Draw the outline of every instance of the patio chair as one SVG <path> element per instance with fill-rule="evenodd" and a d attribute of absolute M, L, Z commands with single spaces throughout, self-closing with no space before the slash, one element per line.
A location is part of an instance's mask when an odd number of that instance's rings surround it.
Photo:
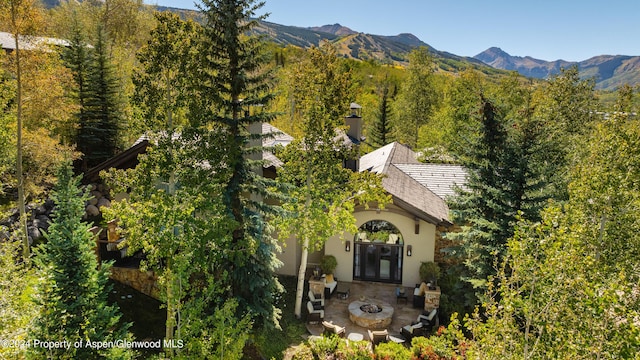
<path fill-rule="evenodd" d="M 346 327 L 341 327 L 337 325 L 332 323 L 333 322 L 322 321 L 322 323 L 324 330 L 324 334 L 329 335 L 334 334 L 339 336 L 340 337 L 344 338 L 346 333 Z"/>
<path fill-rule="evenodd" d="M 325 298 L 331 298 L 337 287 L 337 279 L 334 278 L 333 274 L 329 274 L 327 275 L 323 275 L 325 283 L 325 287 L 324 292 Z"/>
<path fill-rule="evenodd" d="M 374 348 L 377 344 L 378 344 L 382 342 L 387 342 L 389 338 L 389 336 L 387 331 L 386 329 L 381 331 L 376 331 L 368 330 L 368 332 L 369 338 Z"/>
<path fill-rule="evenodd" d="M 425 288 L 420 284 L 416 284 L 413 295 L 413 307 L 416 308 L 423 308 L 425 304 L 425 298 L 423 290 Z"/>
<path fill-rule="evenodd" d="M 310 323 L 316 323 L 322 321 L 324 318 L 324 310 L 315 310 L 311 301 L 308 301 L 307 304 L 308 315 L 307 320 Z"/>
<path fill-rule="evenodd" d="M 412 337 L 424 336 L 428 336 L 428 331 L 426 327 L 424 327 L 423 323 L 419 322 L 411 325 L 407 325 L 401 328 L 400 333 L 405 339 L 410 344 Z"/>
<path fill-rule="evenodd" d="M 424 314 L 418 315 L 417 322 L 422 323 L 426 329 L 431 330 L 438 322 L 437 309 L 433 309 L 430 313 L 426 315 Z"/>
<path fill-rule="evenodd" d="M 315 307 L 313 308 L 317 310 L 319 309 L 323 309 L 325 304 L 325 300 L 320 298 L 321 299 L 316 298 L 316 297 L 312 290 L 309 290 L 308 293 L 309 301 L 311 301 L 313 306 Z"/>

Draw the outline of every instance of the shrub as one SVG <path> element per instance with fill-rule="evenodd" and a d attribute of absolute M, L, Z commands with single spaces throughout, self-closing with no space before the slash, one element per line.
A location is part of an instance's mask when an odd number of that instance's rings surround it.
<path fill-rule="evenodd" d="M 432 261 L 422 262 L 419 271 L 420 277 L 423 282 L 431 282 L 435 283 L 439 279 L 440 275 L 440 267 L 436 263 Z"/>
<path fill-rule="evenodd" d="M 454 349 L 454 345 L 449 342 L 444 336 L 432 336 L 428 338 L 422 337 L 415 337 L 412 341 L 411 354 L 416 358 L 420 359 L 447 360 L 456 358 L 456 353 Z"/>
<path fill-rule="evenodd" d="M 411 356 L 411 352 L 402 345 L 394 342 L 389 342 L 380 344 L 375 348 L 375 353 L 376 359 L 385 360 L 400 360 L 409 359 Z"/>
<path fill-rule="evenodd" d="M 313 359 L 313 353 L 311 349 L 308 345 L 304 344 L 301 344 L 301 345 L 297 347 L 295 351 L 292 355 L 291 360 L 306 360 Z"/>
<path fill-rule="evenodd" d="M 312 340 L 309 344 L 312 352 L 317 359 L 325 359 L 335 353 L 341 340 L 338 336 L 334 334 L 328 337 L 323 337 Z"/>
<path fill-rule="evenodd" d="M 341 341 L 335 353 L 335 359 L 342 360 L 369 360 L 374 359 L 373 355 L 370 349 L 370 343 L 367 341 Z"/>
<path fill-rule="evenodd" d="M 322 271 L 326 274 L 333 274 L 334 271 L 337 266 L 337 259 L 332 255 L 325 255 L 322 259 L 320 265 L 322 269 Z"/>

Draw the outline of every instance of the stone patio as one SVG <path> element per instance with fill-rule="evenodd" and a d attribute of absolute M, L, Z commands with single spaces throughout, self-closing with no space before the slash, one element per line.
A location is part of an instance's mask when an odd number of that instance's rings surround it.
<path fill-rule="evenodd" d="M 342 287 L 349 285 L 349 295 L 347 299 L 341 299 L 335 292 L 332 297 L 325 302 L 325 321 L 330 321 L 337 325 L 346 327 L 346 335 L 353 333 L 361 334 L 366 341 L 368 338 L 368 329 L 354 324 L 350 319 L 349 304 L 362 298 L 367 299 L 373 299 L 390 304 L 394 309 L 391 322 L 387 329 L 390 336 L 401 338 L 400 333 L 400 329 L 404 326 L 416 321 L 417 317 L 421 312 L 421 309 L 412 307 L 412 300 L 413 288 L 405 288 L 408 299 L 400 299 L 399 303 L 396 303 L 396 284 L 391 284 L 364 282 L 354 282 L 350 283 L 342 283 Z M 322 324 L 307 324 L 307 328 L 312 335 L 321 335 L 323 331 Z"/>

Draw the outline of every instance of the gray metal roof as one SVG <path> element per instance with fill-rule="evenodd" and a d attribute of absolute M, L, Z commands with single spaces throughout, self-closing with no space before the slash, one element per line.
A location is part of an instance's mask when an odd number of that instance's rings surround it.
<path fill-rule="evenodd" d="M 24 50 L 32 50 L 38 48 L 42 48 L 46 46 L 54 45 L 63 46 L 69 46 L 69 42 L 65 40 L 61 39 L 45 37 L 34 36 L 24 37 L 24 39 L 21 35 L 19 43 L 20 47 Z M 15 40 L 14 36 L 10 33 L 4 32 L 0 32 L 0 44 L 4 50 L 15 50 Z"/>
<path fill-rule="evenodd" d="M 273 166 L 277 168 L 282 166 L 283 162 L 273 154 L 271 148 L 277 145 L 286 146 L 294 140 L 293 137 L 268 123 L 262 123 L 262 133 L 264 136 L 262 139 L 262 146 L 264 147 L 262 157 L 265 162 L 265 167 Z"/>
<path fill-rule="evenodd" d="M 395 164 L 400 170 L 428 188 L 440 197 L 445 199 L 449 196 L 453 196 L 457 193 L 453 190 L 457 186 L 464 189 L 466 181 L 467 173 L 463 167 L 459 165 L 447 164 L 429 164 L 421 163 L 419 164 Z"/>
<path fill-rule="evenodd" d="M 409 166 L 418 167 L 425 165 L 416 160 L 415 153 L 407 146 L 394 142 L 361 157 L 359 171 L 368 171 L 386 175 L 383 179 L 383 186 L 388 193 L 392 195 L 395 203 L 424 220 L 434 224 L 449 223 L 448 214 L 448 208 L 443 198 L 438 195 L 426 185 L 416 179 L 400 168 Z"/>

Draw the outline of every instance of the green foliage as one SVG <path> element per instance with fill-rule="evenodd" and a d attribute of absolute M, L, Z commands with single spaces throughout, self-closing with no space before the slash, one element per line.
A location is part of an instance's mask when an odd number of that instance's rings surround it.
<path fill-rule="evenodd" d="M 107 303 L 107 297 L 110 290 L 108 284 L 109 264 L 98 265 L 94 250 L 94 236 L 89 230 L 89 226 L 81 221 L 84 211 L 84 201 L 89 198 L 80 192 L 78 185 L 80 179 L 74 178 L 70 165 L 61 168 L 58 174 L 58 183 L 51 197 L 56 204 L 53 222 L 45 236 L 48 242 L 38 249 L 35 261 L 40 279 L 35 296 L 39 307 L 29 338 L 45 341 L 69 341 L 71 345 L 78 341 L 106 341 L 125 340 L 130 338 L 126 326 L 122 326 L 118 323 L 120 316 L 118 308 Z M 106 357 L 124 357 L 129 354 L 126 350 L 115 347 L 104 349 L 71 346 L 71 349 L 49 349 L 41 347 L 33 347 L 28 350 L 38 357 L 73 358 Z"/>
<path fill-rule="evenodd" d="M 272 329 L 268 327 L 254 328 L 254 333 L 252 337 L 253 343 L 259 352 L 263 357 L 268 359 L 275 358 L 280 358 L 291 345 L 300 343 L 300 340 L 308 331 L 303 320 L 296 318 L 294 313 L 290 309 L 296 301 L 296 293 L 297 279 L 292 276 L 279 276 L 279 280 L 282 284 L 285 290 L 281 297 L 278 297 L 276 306 L 282 310 L 282 317 L 279 322 L 282 330 Z"/>
<path fill-rule="evenodd" d="M 324 336 L 316 338 L 309 342 L 309 347 L 310 347 L 315 359 L 325 359 L 329 357 L 337 351 L 339 344 L 343 341 L 336 335 L 335 334 L 326 337 Z"/>
<path fill-rule="evenodd" d="M 209 311 L 223 305 L 223 293 L 228 290 L 229 275 L 221 266 L 234 223 L 224 216 L 225 212 L 221 199 L 222 185 L 212 181 L 196 186 L 185 186 L 186 182 L 176 185 L 177 181 L 189 180 L 195 174 L 189 164 L 196 154 L 182 139 L 175 139 L 165 134 L 154 138 L 158 146 L 149 149 L 136 168 L 126 171 L 112 170 L 107 176 L 115 192 L 124 192 L 130 187 L 129 199 L 113 203 L 112 208 L 103 210 L 107 219 L 118 219 L 126 240 L 124 244 L 132 254 L 141 249 L 146 255 L 146 260 L 141 264 L 143 268 L 153 270 L 158 276 L 158 283 L 162 291 L 161 298 L 167 306 L 167 339 L 188 339 L 182 327 L 193 322 L 208 321 L 207 315 L 212 315 Z M 204 326 L 189 326 L 189 335 L 194 338 L 205 336 L 195 331 L 206 331 Z M 194 277 L 207 279 L 193 283 Z M 202 311 L 193 311 L 193 305 Z"/>
<path fill-rule="evenodd" d="M 119 147 L 119 131 L 125 125 L 123 91 L 107 48 L 106 39 L 103 28 L 98 27 L 97 41 L 94 46 L 91 65 L 86 74 L 86 95 L 81 112 L 76 139 L 78 150 L 83 153 L 82 162 L 79 168 L 86 170 L 112 157 Z"/>
<path fill-rule="evenodd" d="M 409 56 L 409 66 L 407 70 L 407 77 L 402 84 L 398 95 L 394 105 L 393 112 L 395 117 L 394 126 L 397 132 L 396 136 L 399 141 L 415 148 L 418 143 L 418 132 L 421 126 L 427 124 L 432 114 L 434 105 L 437 100 L 437 96 L 434 85 L 434 64 L 431 56 L 426 48 L 422 47 L 412 51 Z"/>
<path fill-rule="evenodd" d="M 460 122 L 464 141 L 459 148 L 458 156 L 469 173 L 467 189 L 450 202 L 453 222 L 462 225 L 462 232 L 447 236 L 461 242 L 462 248 L 452 252 L 464 259 L 466 267 L 469 271 L 468 280 L 477 288 L 485 287 L 489 276 L 494 275 L 506 252 L 506 242 L 513 234 L 518 212 L 526 219 L 534 221 L 539 219 L 539 213 L 548 198 L 563 198 L 566 191 L 566 174 L 569 146 L 565 139 L 559 140 L 560 132 L 574 139 L 578 131 L 567 131 L 568 126 L 588 125 L 589 102 L 585 100 L 579 114 L 565 118 L 562 110 L 555 108 L 566 101 L 589 99 L 588 88 L 567 74 L 568 79 L 563 76 L 548 86 L 556 90 L 543 94 L 522 83 L 519 77 L 506 78 L 497 86 L 486 88 L 477 83 L 472 94 L 462 89 L 471 100 L 475 96 L 480 105 L 475 116 L 471 117 L 467 123 Z M 547 117 L 553 114 L 558 122 L 551 126 Z"/>
<path fill-rule="evenodd" d="M 236 310 L 238 305 L 236 299 L 227 299 L 221 307 L 216 309 L 210 317 L 198 317 L 196 312 L 189 315 L 190 321 L 186 326 L 187 333 L 195 336 L 188 336 L 185 349 L 180 352 L 178 358 L 190 359 L 197 358 L 234 359 L 239 359 L 243 358 L 243 349 L 249 337 L 252 325 L 250 317 L 246 315 L 237 320 Z M 197 307 L 191 307 L 190 310 L 196 310 Z M 207 312 L 206 308 L 200 310 Z"/>
<path fill-rule="evenodd" d="M 368 143 L 375 148 L 381 147 L 393 141 L 393 136 L 394 130 L 391 121 L 392 119 L 389 89 L 389 84 L 385 83 L 383 86 L 378 112 L 370 129 Z"/>
<path fill-rule="evenodd" d="M 396 360 L 407 359 L 411 358 L 411 354 L 410 350 L 406 348 L 403 344 L 392 342 L 388 342 L 386 343 L 382 343 L 376 346 L 374 350 L 375 356 L 376 359 L 385 360 Z"/>
<path fill-rule="evenodd" d="M 447 342 L 445 338 L 439 336 L 429 337 L 430 338 L 420 337 L 416 337 L 412 339 L 411 348 L 411 353 L 414 358 L 421 359 L 425 359 L 450 360 L 456 359 L 456 353 L 451 344 Z"/>
<path fill-rule="evenodd" d="M 196 23 L 192 21 L 183 21 L 176 15 L 169 12 L 158 12 L 154 15 L 157 22 L 156 27 L 152 30 L 149 42 L 138 51 L 137 57 L 142 66 L 134 75 L 135 95 L 133 99 L 140 109 L 142 113 L 144 121 L 141 132 L 153 129 L 158 131 L 167 128 L 178 128 L 185 125 L 187 121 L 184 117 L 187 100 L 192 93 L 189 88 L 189 84 L 194 80 L 185 74 L 194 73 L 195 43 L 199 29 Z"/>
<path fill-rule="evenodd" d="M 33 291 L 37 279 L 32 268 L 20 259 L 20 242 L 14 239 L 7 239 L 0 242 L 0 318 L 0 339 L 23 341 L 30 340 L 26 330 L 36 314 L 36 307 L 32 299 Z M 26 347 L 14 346 L 0 346 L 0 358 L 7 359 L 17 359 L 24 358 L 26 353 Z M 0 231 L 6 230 L 0 227 Z"/>
<path fill-rule="evenodd" d="M 0 70 L 0 161 L 0 195 L 4 195 L 6 189 L 11 182 L 10 172 L 15 162 L 15 150 L 14 137 L 15 132 L 12 125 L 15 123 L 15 119 L 12 115 L 12 100 L 15 95 L 14 83 L 8 73 L 3 66 Z M 4 62 L 4 56 L 0 54 L 0 61 Z"/>
<path fill-rule="evenodd" d="M 367 360 L 375 358 L 371 352 L 371 343 L 368 341 L 351 341 L 341 340 L 335 352 L 335 359 L 346 360 Z"/>
<path fill-rule="evenodd" d="M 239 298 L 239 313 L 250 312 L 256 316 L 257 323 L 277 326 L 280 311 L 273 306 L 274 298 L 282 291 L 273 270 L 280 264 L 275 256 L 276 244 L 265 221 L 265 217 L 274 216 L 280 209 L 261 199 L 279 196 L 272 190 L 278 188 L 274 181 L 260 176 L 256 171 L 263 163 L 253 160 L 262 151 L 260 129 L 262 123 L 272 120 L 274 115 L 266 111 L 252 111 L 251 107 L 265 107 L 273 97 L 270 91 L 272 84 L 272 74 L 267 65 L 269 61 L 261 37 L 246 36 L 256 24 L 256 20 L 265 18 L 256 14 L 263 4 L 252 1 L 226 0 L 206 0 L 198 6 L 204 19 L 197 49 L 198 76 L 192 80 L 197 96 L 190 96 L 188 107 L 189 130 L 182 135 L 191 139 L 202 148 L 201 156 L 212 166 L 207 175 L 199 178 L 200 182 L 213 178 L 219 180 L 223 187 L 222 199 L 227 216 L 235 222 L 230 241 L 225 246 L 230 256 L 222 258 L 222 268 L 228 269 L 230 285 L 228 296 Z"/>
<path fill-rule="evenodd" d="M 419 269 L 420 279 L 424 282 L 433 282 L 437 281 L 440 277 L 441 270 L 437 263 L 431 261 L 426 262 L 422 262 Z"/>
<path fill-rule="evenodd" d="M 311 346 L 309 346 L 305 344 L 300 344 L 302 345 L 297 346 L 294 351 L 291 357 L 292 360 L 305 360 L 312 359 L 313 357 L 313 353 L 310 347 Z"/>
<path fill-rule="evenodd" d="M 508 244 L 508 255 L 504 266 L 498 274 L 498 282 L 485 306 L 487 312 L 477 315 L 471 324 L 479 353 L 488 358 L 633 358 L 636 354 L 640 331 L 636 320 L 640 311 L 640 302 L 637 296 L 637 285 L 640 275 L 637 260 L 639 246 L 638 229 L 638 211 L 628 211 L 638 207 L 638 191 L 637 176 L 640 135 L 637 124 L 622 117 L 614 116 L 593 126 L 593 132 L 582 139 L 580 149 L 576 155 L 576 165 L 572 167 L 568 191 L 569 199 L 565 204 L 551 203 L 544 212 L 540 222 L 523 221 L 519 223 L 513 239 Z"/>
<path fill-rule="evenodd" d="M 332 255 L 325 255 L 321 260 L 320 266 L 324 274 L 333 274 L 333 272 L 337 266 L 337 259 Z"/>
<path fill-rule="evenodd" d="M 290 74 L 296 81 L 295 91 L 291 94 L 296 102 L 305 136 L 294 141 L 278 154 L 284 163 L 278 178 L 292 186 L 283 205 L 288 214 L 275 220 L 280 237 L 285 238 L 294 233 L 302 245 L 301 263 L 299 270 L 295 314 L 300 317 L 308 252 L 322 248 L 326 240 L 332 236 L 357 231 L 353 214 L 356 202 L 368 206 L 369 202 L 376 201 L 382 206 L 389 201 L 381 185 L 381 180 L 376 174 L 353 172 L 342 165 L 357 156 L 357 149 L 351 143 L 345 144 L 344 138 L 337 135 L 342 128 L 351 92 L 350 85 L 350 72 L 335 55 L 335 48 L 328 45 L 310 50 L 307 58 L 292 68 Z"/>

